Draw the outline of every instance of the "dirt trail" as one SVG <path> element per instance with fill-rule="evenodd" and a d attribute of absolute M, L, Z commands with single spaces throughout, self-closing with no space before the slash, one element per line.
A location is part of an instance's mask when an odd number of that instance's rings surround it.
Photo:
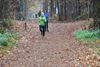
<path fill-rule="evenodd" d="M 50 23 L 49 26 L 49 32 L 46 32 L 46 34 L 45 38 L 42 38 L 39 31 L 38 30 L 38 25 L 35 23 L 33 22 L 28 24 L 28 28 L 27 32 L 20 33 L 20 35 L 21 35 L 25 34 L 24 35 L 20 40 L 18 44 L 8 56 L 1 59 L 0 64 L 1 62 L 1 66 L 0 67 L 86 67 L 91 66 L 89 67 L 94 67 L 95 64 L 93 65 L 86 62 L 85 58 L 89 55 L 93 54 L 89 48 L 84 45 L 84 46 L 79 44 L 79 43 L 76 42 L 73 36 L 73 32 L 77 29 L 79 28 L 82 23 L 83 22 L 71 23 Z"/>

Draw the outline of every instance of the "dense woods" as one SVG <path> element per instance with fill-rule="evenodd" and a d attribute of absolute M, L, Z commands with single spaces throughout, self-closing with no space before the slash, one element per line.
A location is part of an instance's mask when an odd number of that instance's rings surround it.
<path fill-rule="evenodd" d="M 7 0 L 0 0 L 0 20 L 3 19 L 10 18 L 14 18 L 15 16 L 17 4 L 17 0 L 9 0 L 11 1 Z"/>
<path fill-rule="evenodd" d="M 93 7 L 95 11 L 96 7 L 95 5 L 99 6 L 99 1 L 97 0 L 93 1 L 95 0 L 44 0 L 43 7 L 44 10 L 48 10 L 49 11 L 51 16 L 55 16 L 57 13 L 57 15 L 59 18 L 59 20 L 70 19 L 75 19 L 75 17 L 80 17 L 78 16 L 82 17 L 84 16 L 87 17 L 91 17 L 92 11 L 93 13 Z M 4 11 L 7 18 L 8 15 L 6 14 L 11 14 L 8 16 L 12 15 L 15 16 L 17 10 L 17 12 L 25 12 L 26 8 L 28 5 L 27 6 L 28 1 L 26 0 L 14 0 L 16 1 L 12 0 L 14 1 L 10 0 L 12 1 L 0 0 L 0 4 L 1 2 L 0 6 L 0 10 L 1 16 L 0 15 L 1 19 L 4 15 L 1 14 L 3 13 Z M 97 7 L 98 11 L 100 9 Z M 94 4 L 94 8 L 93 6 Z M 88 16 L 89 15 L 91 16 Z"/>
<path fill-rule="evenodd" d="M 54 17 L 58 17 L 59 20 L 63 20 L 74 21 L 72 20 L 76 21 L 74 20 L 86 19 L 93 18 L 94 19 L 94 23 L 92 27 L 99 27 L 100 20 L 99 22 L 100 16 L 99 17 L 100 13 L 99 15 L 100 11 L 100 8 L 99 10 L 100 6 L 100 1 L 98 0 L 51 0 L 47 1 L 49 0 L 44 0 L 45 6 L 44 4 L 44 9 L 45 9 L 49 11 L 51 16 Z"/>
<path fill-rule="evenodd" d="M 100 1 L 98 0 L 40 0 L 42 1 L 39 0 L 38 1 L 38 2 L 40 1 L 40 3 L 43 5 L 40 5 L 41 10 L 45 11 L 45 10 L 49 12 L 50 18 L 53 18 L 59 21 L 65 21 L 63 20 L 70 21 L 74 21 L 88 19 L 88 21 L 91 17 L 93 19 L 93 23 L 91 23 L 89 27 L 91 27 L 88 29 L 100 29 L 100 13 L 99 15 L 100 11 Z M 1 30 L 3 26 L 4 27 L 10 28 L 9 25 L 10 27 L 12 23 L 10 22 L 14 22 L 11 20 L 23 20 L 27 19 L 28 13 L 29 13 L 29 9 L 35 5 L 36 4 L 32 4 L 36 1 L 34 0 L 0 0 L 0 20 Z M 35 16 L 37 15 L 35 14 L 34 14 Z"/>
<path fill-rule="evenodd" d="M 100 0 L 93 0 L 93 14 L 94 24 L 93 25 L 94 29 L 95 29 L 99 28 L 100 30 Z"/>
<path fill-rule="evenodd" d="M 49 6 L 48 5 L 44 5 L 44 7 L 47 11 L 48 6 L 50 8 L 48 9 L 50 12 L 50 14 L 51 16 L 57 14 L 57 15 L 60 21 L 61 20 L 72 20 L 79 19 L 84 18 L 82 19 L 87 18 L 92 16 L 88 16 L 92 14 L 89 13 L 92 13 L 93 9 L 92 10 L 93 6 L 92 8 L 93 4 L 94 3 L 90 0 L 49 0 L 49 3 L 48 0 L 45 0 L 45 4 L 47 4 L 48 2 Z"/>
<path fill-rule="evenodd" d="M 60 20 L 67 20 L 69 21 L 83 19 L 92 18 L 92 17 L 94 18 L 94 22 L 95 22 L 93 26 L 98 27 L 99 27 L 99 23 L 100 21 L 99 19 L 100 15 L 99 17 L 100 13 L 99 15 L 100 11 L 100 1 L 98 0 L 43 0 L 44 4 L 43 2 L 43 10 L 45 10 L 49 11 L 51 17 L 55 17 L 59 19 Z M 28 9 L 28 4 L 29 4 L 28 0 L 0 0 L 0 17 L 1 21 L 3 19 L 10 18 L 22 20 L 26 18 L 27 13 Z"/>

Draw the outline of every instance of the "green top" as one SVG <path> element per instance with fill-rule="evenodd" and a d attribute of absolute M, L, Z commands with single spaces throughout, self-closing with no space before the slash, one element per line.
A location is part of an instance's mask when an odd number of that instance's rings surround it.
<path fill-rule="evenodd" d="M 39 25 L 44 26 L 45 26 L 46 18 L 44 16 L 40 16 L 39 19 Z"/>

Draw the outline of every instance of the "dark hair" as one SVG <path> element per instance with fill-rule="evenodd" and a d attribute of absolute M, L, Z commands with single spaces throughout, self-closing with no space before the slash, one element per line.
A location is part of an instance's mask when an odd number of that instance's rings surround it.
<path fill-rule="evenodd" d="M 41 15 L 41 11 L 39 11 L 38 14 L 39 18 Z"/>
<path fill-rule="evenodd" d="M 48 11 L 49 10 L 44 10 L 44 13 L 47 13 Z"/>

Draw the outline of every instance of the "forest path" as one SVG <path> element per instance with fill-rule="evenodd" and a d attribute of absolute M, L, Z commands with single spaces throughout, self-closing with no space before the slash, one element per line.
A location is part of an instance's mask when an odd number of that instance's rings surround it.
<path fill-rule="evenodd" d="M 86 22 L 84 21 L 80 22 L 79 20 L 79 22 L 67 23 L 49 23 L 49 32 L 46 32 L 46 34 L 45 38 L 42 38 L 38 29 L 38 25 L 34 21 L 30 23 L 28 23 L 28 28 L 27 32 L 21 32 L 23 33 L 19 32 L 21 33 L 19 34 L 24 36 L 19 40 L 18 44 L 8 56 L 1 59 L 0 64 L 1 62 L 1 66 L 0 67 L 88 67 L 90 64 L 90 67 L 95 67 L 91 64 L 93 63 L 89 64 L 88 61 L 87 62 L 86 58 L 88 55 L 92 55 L 93 54 L 91 50 L 92 49 L 90 49 L 86 46 L 85 45 L 81 45 L 77 42 L 76 41 L 73 35 L 73 32 L 79 28 L 83 22 Z M 90 59 L 93 61 L 95 60 Z"/>

